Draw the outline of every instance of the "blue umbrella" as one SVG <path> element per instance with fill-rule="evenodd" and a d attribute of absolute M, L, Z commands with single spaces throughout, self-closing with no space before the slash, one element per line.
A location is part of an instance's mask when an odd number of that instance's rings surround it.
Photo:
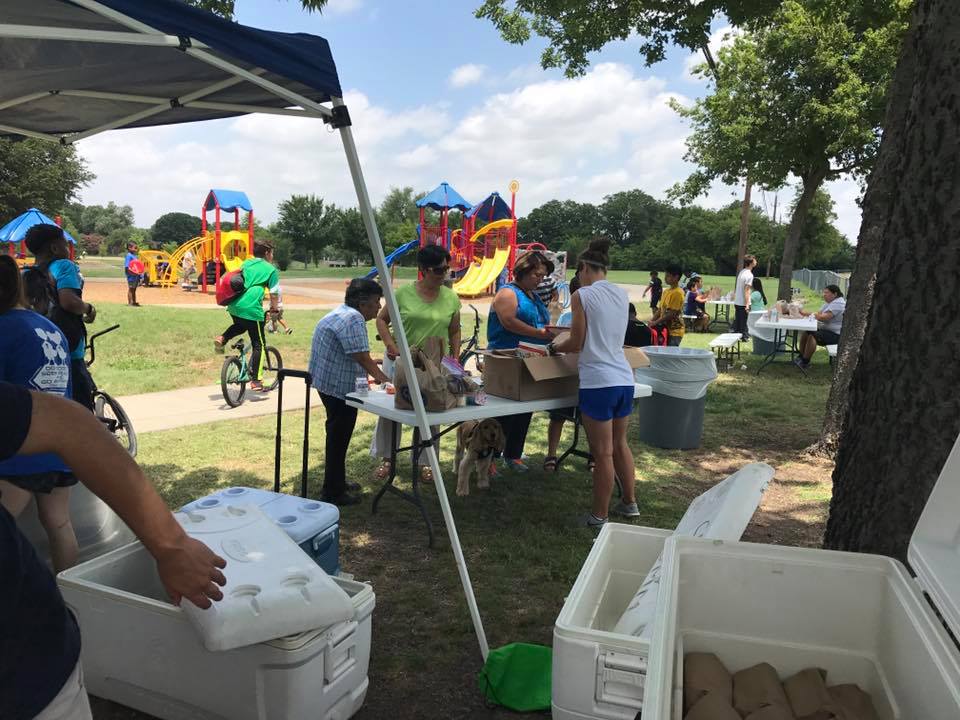
<path fill-rule="evenodd" d="M 35 225 L 40 224 L 57 225 L 56 222 L 35 208 L 31 208 L 12 220 L 0 229 L 0 242 L 19 244 L 25 237 L 28 230 Z M 64 235 L 67 241 L 76 245 L 76 241 L 68 232 L 64 231 Z"/>
<path fill-rule="evenodd" d="M 450 185 L 446 182 L 442 182 L 439 186 L 415 203 L 419 207 L 429 207 L 437 210 L 452 209 L 456 208 L 465 211 L 471 209 L 471 204 L 466 200 Z"/>

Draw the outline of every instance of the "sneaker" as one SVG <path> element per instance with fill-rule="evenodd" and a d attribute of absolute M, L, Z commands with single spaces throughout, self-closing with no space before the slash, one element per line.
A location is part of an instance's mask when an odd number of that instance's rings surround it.
<path fill-rule="evenodd" d="M 640 516 L 639 510 L 636 502 L 630 503 L 624 503 L 623 501 L 619 501 L 611 511 L 614 514 L 627 518 L 636 518 Z"/>
<path fill-rule="evenodd" d="M 265 390 L 263 385 L 261 381 L 251 381 L 249 384 L 249 390 L 257 392 L 264 392 Z"/>
<path fill-rule="evenodd" d="M 362 498 L 360 495 L 354 494 L 348 491 L 346 491 L 336 497 L 332 497 L 324 495 L 322 498 L 324 502 L 336 505 L 340 507 L 355 505 L 362 503 Z"/>
<path fill-rule="evenodd" d="M 219 354 L 224 354 L 225 342 L 222 335 L 214 340 L 214 351 Z"/>
<path fill-rule="evenodd" d="M 579 527 L 585 527 L 595 529 L 601 529 L 607 522 L 607 518 L 599 518 L 591 513 L 587 513 L 577 519 L 576 525 Z"/>
<path fill-rule="evenodd" d="M 504 458 L 504 462 L 505 468 L 513 472 L 521 473 L 525 473 L 529 471 L 529 467 L 520 459 L 510 459 Z"/>

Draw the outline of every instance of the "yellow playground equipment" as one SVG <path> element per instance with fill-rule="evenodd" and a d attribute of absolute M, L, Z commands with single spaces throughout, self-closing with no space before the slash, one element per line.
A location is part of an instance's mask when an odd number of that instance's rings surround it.
<path fill-rule="evenodd" d="M 173 253 L 151 250 L 140 252 L 139 257 L 144 264 L 147 283 L 169 288 L 181 283 L 185 289 L 192 289 L 198 281 L 204 292 L 209 284 L 215 286 L 222 274 L 239 269 L 244 260 L 252 256 L 254 239 L 254 216 L 252 206 L 244 192 L 212 188 L 208 193 L 201 212 L 201 234 L 180 245 Z M 184 261 L 189 252 L 192 258 L 195 276 L 190 283 L 184 282 Z M 234 212 L 234 230 L 221 230 L 221 211 Z M 210 210 L 215 210 L 215 218 L 212 231 L 207 229 L 206 213 Z M 248 213 L 246 230 L 240 230 L 240 209 Z"/>
<path fill-rule="evenodd" d="M 486 254 L 478 260 L 474 260 L 463 276 L 453 284 L 452 289 L 459 295 L 465 297 L 485 295 L 506 266 L 510 258 L 511 248 L 509 237 L 505 235 L 506 242 L 495 243 L 490 256 Z M 492 231 L 512 228 L 515 222 L 513 219 L 501 219 L 487 224 L 475 232 L 470 238 L 468 244 L 475 244 Z"/>

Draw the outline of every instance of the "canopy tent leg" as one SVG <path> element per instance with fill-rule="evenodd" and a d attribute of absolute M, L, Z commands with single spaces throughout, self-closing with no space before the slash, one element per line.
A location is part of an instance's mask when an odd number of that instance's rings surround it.
<path fill-rule="evenodd" d="M 431 443 L 424 450 L 435 479 L 435 484 L 449 538 L 483 659 L 487 659 L 489 648 L 446 491 L 436 449 Z M 350 125 L 339 126 L 341 137 L 374 261 L 381 279 L 390 277 L 374 214 L 360 164 L 357 150 Z M 421 437 L 431 437 L 431 431 L 423 401 L 413 369 L 410 349 L 402 323 L 392 283 L 384 281 L 383 286 L 385 301 L 396 331 L 395 335 L 400 351 L 398 360 L 402 365 L 414 388 L 411 397 Z M 334 108 L 344 106 L 342 99 L 333 97 Z"/>

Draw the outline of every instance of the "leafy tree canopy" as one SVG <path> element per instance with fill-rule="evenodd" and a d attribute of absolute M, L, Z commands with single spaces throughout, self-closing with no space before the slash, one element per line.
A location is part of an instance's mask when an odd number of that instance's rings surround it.
<path fill-rule="evenodd" d="M 152 227 L 152 241 L 160 245 L 171 243 L 179 245 L 192 238 L 199 236 L 201 229 L 201 218 L 190 214 L 179 212 L 172 212 L 162 215 L 157 219 Z"/>
<path fill-rule="evenodd" d="M 62 212 L 81 187 L 90 183 L 95 177 L 72 145 L 65 146 L 37 139 L 0 140 L 0 226 L 30 208 L 35 207 L 50 215 Z"/>
<path fill-rule="evenodd" d="M 235 8 L 235 0 L 187 0 L 188 4 L 204 9 L 228 19 L 233 19 Z M 321 12 L 329 0 L 301 0 L 302 7 L 309 12 L 316 11 Z"/>

